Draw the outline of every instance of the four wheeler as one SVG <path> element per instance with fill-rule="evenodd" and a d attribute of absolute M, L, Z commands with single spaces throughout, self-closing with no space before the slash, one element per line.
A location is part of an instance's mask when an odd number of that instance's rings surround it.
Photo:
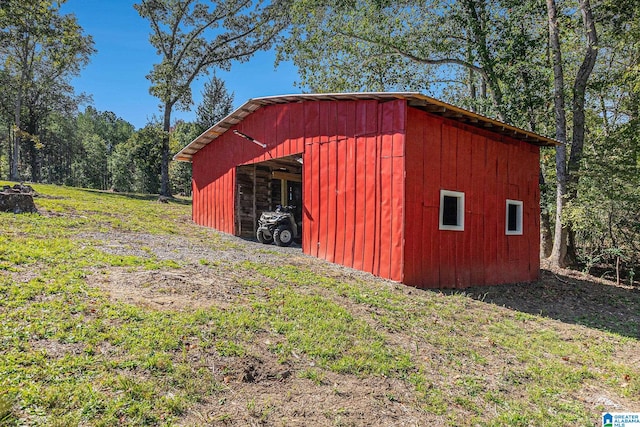
<path fill-rule="evenodd" d="M 258 241 L 265 244 L 269 244 L 273 242 L 278 246 L 289 246 L 295 239 L 298 243 L 301 238 L 301 224 L 296 221 L 294 214 L 297 211 L 295 206 L 278 206 L 274 212 L 263 212 L 258 222 L 258 227 L 256 235 Z"/>

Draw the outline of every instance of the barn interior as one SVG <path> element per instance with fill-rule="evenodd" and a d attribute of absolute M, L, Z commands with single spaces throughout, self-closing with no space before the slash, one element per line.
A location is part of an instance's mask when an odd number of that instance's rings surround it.
<path fill-rule="evenodd" d="M 262 212 L 267 211 L 274 211 L 278 205 L 287 206 L 296 206 L 296 218 L 300 222 L 302 210 L 302 156 L 299 154 L 286 157 L 272 159 L 262 162 L 236 167 L 236 231 L 239 236 L 251 238 L 256 236 L 257 222 Z"/>

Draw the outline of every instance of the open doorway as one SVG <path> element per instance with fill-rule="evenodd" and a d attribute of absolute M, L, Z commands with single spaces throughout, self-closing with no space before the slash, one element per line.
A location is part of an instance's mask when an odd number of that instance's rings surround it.
<path fill-rule="evenodd" d="M 301 222 L 303 201 L 302 184 L 302 173 L 301 154 L 285 157 L 248 165 L 238 166 L 236 170 L 236 234 L 242 237 L 255 238 L 258 220 L 262 212 L 275 211 L 278 206 L 295 206 L 295 217 Z"/>

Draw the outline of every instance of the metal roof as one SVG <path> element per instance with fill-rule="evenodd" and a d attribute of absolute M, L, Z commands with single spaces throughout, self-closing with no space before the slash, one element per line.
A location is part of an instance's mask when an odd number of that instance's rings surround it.
<path fill-rule="evenodd" d="M 384 101 L 398 99 L 406 99 L 409 106 L 476 127 L 481 128 L 519 140 L 539 146 L 554 146 L 562 144 L 551 138 L 545 137 L 460 108 L 421 94 L 412 92 L 371 92 L 369 93 L 341 93 L 319 94 L 296 94 L 272 96 L 250 99 L 237 109 L 204 132 L 175 155 L 173 159 L 179 161 L 192 161 L 193 155 L 252 113 L 265 106 L 277 104 L 283 104 L 308 101 L 364 100 L 379 100 Z"/>

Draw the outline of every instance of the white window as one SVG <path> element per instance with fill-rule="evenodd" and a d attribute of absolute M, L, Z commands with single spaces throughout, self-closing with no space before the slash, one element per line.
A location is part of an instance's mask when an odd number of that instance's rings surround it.
<path fill-rule="evenodd" d="M 441 230 L 464 231 L 464 193 L 455 191 L 441 190 L 440 193 L 439 229 Z"/>
<path fill-rule="evenodd" d="M 523 235 L 523 201 L 512 200 L 506 199 L 506 226 L 505 231 L 507 235 Z"/>

